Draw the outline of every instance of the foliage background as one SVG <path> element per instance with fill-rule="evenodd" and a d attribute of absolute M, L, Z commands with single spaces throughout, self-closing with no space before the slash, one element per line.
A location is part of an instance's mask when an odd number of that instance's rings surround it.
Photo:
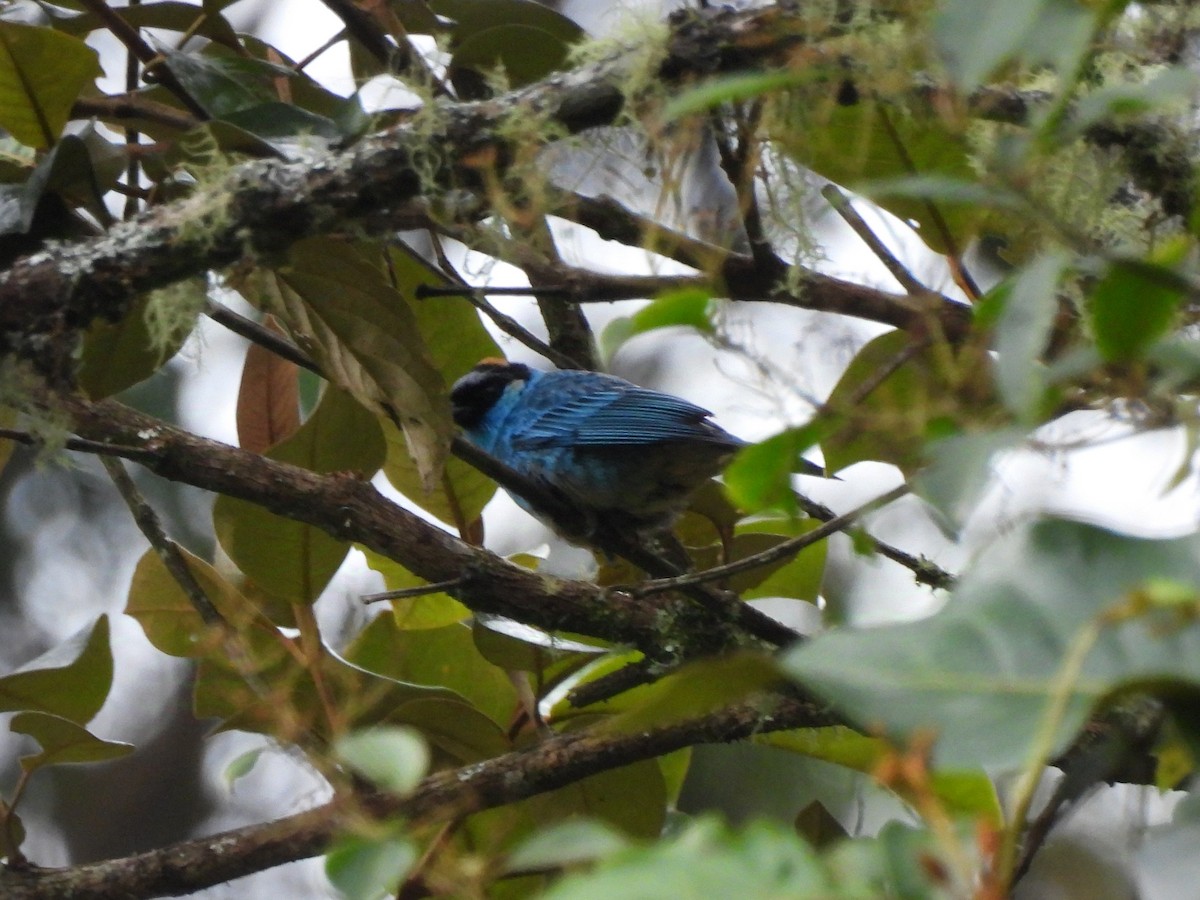
<path fill-rule="evenodd" d="M 103 3 L 9 4 L 3 10 L 4 237 L 0 308 L 7 419 L 0 699 L 12 729 L 1 740 L 7 890 L 42 897 L 89 874 L 74 863 L 123 859 L 237 826 L 242 849 L 281 819 L 272 855 L 111 888 L 146 897 L 181 890 L 330 893 L 326 872 L 357 897 L 404 878 L 409 894 L 607 896 L 666 881 L 712 895 L 880 896 L 1024 895 L 1179 896 L 1193 881 L 1190 785 L 1195 733 L 1195 434 L 1194 14 L 1186 3 L 834 3 L 665 17 L 665 9 L 597 17 L 594 7 L 450 1 L 361 8 L 331 2 L 292 59 L 349 29 L 299 77 L 256 11 L 152 2 L 120 12 L 158 42 L 139 46 Z M 916 490 L 762 580 L 735 585 L 797 629 L 826 632 L 783 658 L 783 671 L 819 702 L 782 700 L 762 645 L 682 599 L 600 597 L 589 582 L 627 583 L 632 571 L 566 546 L 498 496 L 477 522 L 491 483 L 448 454 L 445 385 L 498 346 L 513 359 L 545 360 L 461 298 L 418 299 L 417 285 L 446 286 L 458 273 L 469 284 L 542 288 L 534 298 L 492 295 L 493 303 L 561 355 L 700 401 L 755 446 L 726 477 L 740 516 L 714 499 L 682 524 L 705 566 L 721 560 L 716 533 L 740 520 L 736 557 L 815 527 L 819 503 L 850 511 L 906 479 Z M 360 594 L 456 575 L 473 565 L 485 585 L 459 595 L 480 620 L 497 613 L 601 646 L 631 643 L 677 674 L 577 713 L 561 697 L 589 657 L 478 626 L 444 595 L 397 603 L 392 617 L 364 609 Z M 157 563 L 95 455 L 58 452 L 71 434 L 124 446 L 139 487 L 235 637 L 202 627 L 203 611 Z M 505 557 L 550 545 L 542 570 L 568 579 L 550 587 L 400 516 L 380 525 L 360 477 L 382 493 Z M 210 299 L 252 320 L 269 311 L 342 393 L 232 335 Z M 306 482 L 99 404 L 114 391 L 125 405 L 324 476 Z M 493 813 L 432 774 L 485 763 L 510 774 Z M 828 181 L 859 192 L 865 227 L 840 218 Z M 121 84 L 127 46 L 157 73 L 157 85 Z M 840 481 L 793 476 L 797 452 L 821 455 Z M 347 776 L 354 769 L 400 798 L 378 801 Z M 891 270 L 863 237 L 878 236 L 902 262 Z M 583 681 L 636 657 L 616 648 Z M 571 19 L 606 40 L 568 56 L 583 34 Z M 915 554 L 898 566 L 873 541 Z M 527 721 L 534 693 L 550 726 Z M 160 217 L 114 225 L 147 205 Z M 23 873 L 23 857 L 62 873 Z"/>

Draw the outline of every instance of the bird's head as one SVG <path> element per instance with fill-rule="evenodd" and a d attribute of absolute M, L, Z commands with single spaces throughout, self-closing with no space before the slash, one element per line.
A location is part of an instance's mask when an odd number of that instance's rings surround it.
<path fill-rule="evenodd" d="M 455 423 L 466 430 L 474 428 L 510 387 L 515 385 L 519 387 L 532 378 L 532 370 L 526 365 L 495 358 L 489 358 L 481 361 L 469 372 L 456 381 L 451 390 L 452 414 Z"/>

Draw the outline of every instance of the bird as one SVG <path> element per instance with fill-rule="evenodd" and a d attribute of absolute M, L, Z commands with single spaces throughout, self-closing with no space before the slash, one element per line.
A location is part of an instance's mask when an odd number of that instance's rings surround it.
<path fill-rule="evenodd" d="M 688 497 L 724 467 L 745 442 L 713 423 L 709 411 L 681 398 L 638 386 L 615 376 L 583 370 L 544 371 L 499 359 L 485 359 L 453 384 L 451 391 L 452 416 L 468 441 L 514 470 L 544 495 L 567 505 L 587 523 L 584 532 L 600 524 L 646 534 L 667 527 L 686 505 Z M 516 502 L 534 515 L 547 518 L 534 501 L 514 494 Z"/>

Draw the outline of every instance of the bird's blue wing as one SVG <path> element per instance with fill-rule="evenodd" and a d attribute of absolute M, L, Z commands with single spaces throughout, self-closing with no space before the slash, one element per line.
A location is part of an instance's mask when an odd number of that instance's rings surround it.
<path fill-rule="evenodd" d="M 554 403 L 529 422 L 513 445 L 524 449 L 575 446 L 621 445 L 650 444 L 673 440 L 687 440 L 735 445 L 739 441 L 707 421 L 709 411 L 677 397 L 621 383 L 609 384 L 606 380 L 579 384 L 580 391 L 568 390 L 560 392 Z"/>

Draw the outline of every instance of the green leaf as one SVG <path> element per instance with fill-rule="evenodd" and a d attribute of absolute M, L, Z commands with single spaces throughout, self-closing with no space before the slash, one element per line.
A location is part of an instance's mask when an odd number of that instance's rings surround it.
<path fill-rule="evenodd" d="M 137 28 L 152 28 L 191 34 L 198 34 L 229 46 L 235 46 L 239 43 L 237 33 L 227 19 L 209 2 L 200 7 L 193 3 L 158 0 L 160 1 L 122 7 L 120 15 L 125 22 Z M 69 16 L 62 15 L 57 11 L 51 11 L 55 18 L 55 27 L 68 33 L 84 36 L 91 31 L 108 28 L 105 22 L 92 13 Z"/>
<path fill-rule="evenodd" d="M 631 315 L 634 335 L 660 328 L 679 326 L 690 327 L 707 334 L 713 333 L 714 328 L 711 320 L 713 297 L 710 291 L 700 288 L 684 288 L 659 295 L 651 303 Z"/>
<path fill-rule="evenodd" d="M 585 816 L 606 822 L 630 836 L 645 839 L 658 838 L 661 834 L 665 818 L 667 794 L 662 772 L 655 759 L 647 759 L 629 765 L 595 774 L 550 793 L 533 798 L 528 803 L 538 821 L 552 821 L 568 817 Z"/>
<path fill-rule="evenodd" d="M 482 510 L 498 489 L 495 483 L 473 467 L 453 456 L 446 458 L 440 478 L 431 490 L 426 490 L 421 473 L 400 430 L 389 422 L 383 422 L 383 429 L 387 450 L 383 471 L 389 482 L 396 490 L 459 533 L 477 542 L 482 539 Z"/>
<path fill-rule="evenodd" d="M 948 72 L 962 91 L 968 92 L 977 87 L 1002 64 L 1011 60 L 1019 60 L 1031 65 L 1046 62 L 1055 65 L 1061 74 L 1071 77 L 1087 47 L 1093 24 L 1092 14 L 1073 0 L 1012 0 L 999 4 L 986 0 L 945 0 L 934 20 L 934 38 Z"/>
<path fill-rule="evenodd" d="M 813 601 L 817 600 L 825 569 L 827 541 L 819 541 L 793 556 L 731 578 L 727 586 L 746 600 L 764 597 L 783 597 Z M 813 530 L 821 524 L 815 520 L 784 518 L 750 520 L 739 525 L 733 543 L 730 561 L 735 561 L 768 549 Z"/>
<path fill-rule="evenodd" d="M 501 355 L 499 347 L 483 325 L 476 308 L 462 296 L 415 299 L 419 286 L 446 286 L 448 279 L 404 245 L 393 245 L 388 250 L 389 268 L 395 287 L 408 304 L 434 365 L 450 382 L 466 372 L 482 359 Z M 444 474 L 432 491 L 426 491 L 416 464 L 393 427 L 384 428 L 389 450 L 383 473 L 396 489 L 446 523 L 468 533 L 495 492 L 496 484 L 472 467 L 453 457 L 447 459 Z"/>
<path fill-rule="evenodd" d="M 662 900 L 666 898 L 737 898 L 741 900 L 774 900 L 785 897 L 795 900 L 829 900 L 850 895 L 839 890 L 837 881 L 827 872 L 814 851 L 782 823 L 756 822 L 738 833 L 709 819 L 695 822 L 673 838 L 614 854 L 606 863 L 591 873 L 568 876 L 543 895 L 545 900 Z M 886 896 L 882 892 L 857 896 Z"/>
<path fill-rule="evenodd" d="M 108 617 L 102 614 L 92 626 L 82 629 L 70 638 L 0 680 L 0 712 L 21 711 L 39 712 L 61 717 L 81 725 L 89 721 L 103 705 L 112 684 L 113 661 L 109 643 Z"/>
<path fill-rule="evenodd" d="M 81 93 L 101 72 L 97 52 L 79 39 L 44 27 L 36 27 L 0 20 L 0 126 L 8 130 L 15 139 L 29 146 L 42 149 L 54 146 L 69 118 L 72 106 Z"/>
<path fill-rule="evenodd" d="M 125 612 L 140 624 L 149 641 L 161 652 L 178 657 L 198 657 L 212 651 L 212 633 L 176 580 L 168 571 L 157 552 L 152 547 L 144 553 L 135 570 L 127 598 Z M 180 548 L 185 563 L 207 597 L 226 620 L 242 626 L 248 604 L 239 591 L 206 562 Z"/>
<path fill-rule="evenodd" d="M 881 178 L 860 182 L 856 186 L 857 192 L 874 200 L 887 209 L 889 200 L 932 201 L 945 206 L 982 207 L 1002 209 L 1023 208 L 1026 204 L 1018 194 L 973 180 L 935 174 L 931 175 L 912 175 Z"/>
<path fill-rule="evenodd" d="M 519 87 L 536 81 L 563 67 L 568 55 L 568 45 L 555 35 L 541 28 L 518 24 L 504 24 L 474 32 L 461 41 L 453 53 L 449 74 L 457 87 L 465 69 L 472 73 L 487 73 L 498 67 L 503 67 L 509 86 Z"/>
<path fill-rule="evenodd" d="M 515 871 L 557 868 L 601 859 L 631 846 L 628 838 L 604 822 L 585 818 L 572 818 L 551 825 L 534 833 L 519 844 L 507 858 L 506 869 L 511 872 Z"/>
<path fill-rule="evenodd" d="M 1097 90 L 1082 98 L 1073 109 L 1068 137 L 1077 136 L 1096 123 L 1113 117 L 1143 114 L 1162 108 L 1190 102 L 1200 85 L 1200 75 L 1184 66 L 1170 66 L 1158 72 L 1149 80 L 1143 83 L 1115 84 Z"/>
<path fill-rule="evenodd" d="M 747 513 L 756 513 L 768 510 L 776 510 L 792 516 L 798 515 L 798 509 L 792 485 L 792 477 L 801 464 L 801 454 L 818 441 L 819 433 L 812 425 L 800 428 L 787 430 L 758 443 L 742 448 L 724 472 L 724 484 L 732 502 Z"/>
<path fill-rule="evenodd" d="M 292 143 L 298 141 L 312 145 L 315 138 L 322 138 L 328 141 L 335 141 L 345 136 L 343 131 L 336 122 L 326 117 L 277 100 L 271 100 L 226 113 L 220 120 L 269 142 L 277 151 L 286 152 Z"/>
<path fill-rule="evenodd" d="M 601 333 L 599 344 L 605 358 L 610 360 L 623 343 L 635 336 L 655 329 L 669 327 L 685 327 L 692 328 L 704 334 L 712 334 L 714 330 L 712 318 L 714 300 L 712 293 L 702 288 L 682 288 L 661 294 L 633 315 L 617 317 L 608 323 Z"/>
<path fill-rule="evenodd" d="M 588 709 L 619 712 L 601 726 L 607 732 L 628 734 L 645 731 L 707 714 L 779 683 L 780 673 L 774 661 L 768 657 L 747 652 L 735 655 L 693 662 L 652 684 L 641 686 L 625 692 L 617 698 L 598 704 Z"/>
<path fill-rule="evenodd" d="M 1051 252 L 1037 257 L 997 291 L 1002 291 L 1003 304 L 996 326 L 995 348 L 998 356 L 995 366 L 997 388 L 1006 405 L 1021 419 L 1030 421 L 1039 408 L 1045 393 L 1045 374 L 1040 362 L 1057 313 L 1057 289 L 1070 260 L 1065 253 Z"/>
<path fill-rule="evenodd" d="M 223 495 L 214 504 L 213 518 L 218 539 L 238 568 L 263 590 L 287 603 L 305 604 L 315 601 L 344 560 L 350 545 L 313 526 L 279 516 L 254 503 Z M 378 421 L 348 394 L 330 386 L 313 414 L 295 433 L 269 450 L 266 456 L 320 473 L 335 472 L 356 473 L 364 479 L 374 474 L 384 462 L 384 446 Z"/>
<path fill-rule="evenodd" d="M 907 360 L 878 383 L 880 372 L 891 367 L 911 346 L 912 338 L 904 332 L 892 331 L 871 340 L 855 356 L 830 394 L 825 405 L 836 413 L 836 422 L 821 444 L 827 469 L 833 473 L 860 461 L 873 460 L 891 463 L 907 473 L 919 467 L 924 457 L 924 447 L 931 427 L 954 410 L 952 399 L 930 353 L 920 353 Z M 868 385 L 872 387 L 864 398 L 862 393 Z"/>
<path fill-rule="evenodd" d="M 1141 590 L 1151 580 L 1168 579 L 1200 590 L 1200 537 L 1155 541 L 1125 537 L 1077 522 L 1047 521 L 991 544 L 963 577 L 944 610 L 922 622 L 822 634 L 785 656 L 785 668 L 807 688 L 829 699 L 850 719 L 904 741 L 919 732 L 936 734 L 935 758 L 939 767 L 1010 768 L 1024 763 L 1041 728 L 1049 733 L 1048 752 L 1058 752 L 1071 740 L 1097 702 L 1126 687 L 1200 683 L 1200 624 L 1170 608 L 1157 608 Z M 1074 653 L 1079 659 L 1078 672 L 1065 664 Z"/>
<path fill-rule="evenodd" d="M 997 453 L 1022 445 L 1029 437 L 1024 430 L 1013 428 L 986 432 L 955 435 L 933 443 L 929 448 L 930 463 L 915 475 L 912 482 L 915 492 L 941 514 L 943 523 L 952 533 L 962 526 L 989 484 L 993 459 Z"/>
<path fill-rule="evenodd" d="M 857 188 L 861 184 L 915 176 L 943 183 L 962 185 L 979 181 L 971 164 L 971 151 L 961 133 L 936 116 L 905 111 L 902 105 L 866 97 L 851 105 L 842 105 L 834 95 L 815 96 L 813 91 L 797 90 L 789 97 L 773 137 L 788 155 L 835 183 Z M 948 238 L 962 245 L 974 234 L 986 211 L 974 202 L 935 205 L 930 198 L 895 191 L 878 197 L 878 204 L 904 221 L 916 223 L 916 234 L 936 253 L 949 253 Z M 950 235 L 943 234 L 943 223 Z"/>
<path fill-rule="evenodd" d="M 548 32 L 562 42 L 572 43 L 584 37 L 584 32 L 574 21 L 551 8 L 529 0 L 430 0 L 429 7 L 434 12 L 453 20 L 452 32 L 455 42 L 460 42 L 477 33 L 502 25 L 522 25 Z"/>
<path fill-rule="evenodd" d="M 874 773 L 892 750 L 884 740 L 864 735 L 844 726 L 800 729 L 756 735 L 752 741 L 839 765 L 868 774 Z M 994 781 L 980 770 L 963 770 L 937 770 L 931 774 L 931 788 L 942 804 L 950 811 L 999 826 L 1003 819 Z"/>
<path fill-rule="evenodd" d="M 30 736 L 41 745 L 41 753 L 21 757 L 20 764 L 23 772 L 30 773 L 46 766 L 60 764 L 101 762 L 126 756 L 134 750 L 133 744 L 106 741 L 95 736 L 80 725 L 59 716 L 38 712 L 23 712 L 13 717 L 9 728 L 14 732 Z"/>
<path fill-rule="evenodd" d="M 796 71 L 760 72 L 734 75 L 722 77 L 682 92 L 668 103 L 660 114 L 663 122 L 670 122 L 682 117 L 705 111 L 722 104 L 751 99 L 813 80 L 815 76 L 809 71 L 803 69 Z"/>
<path fill-rule="evenodd" d="M 471 627 L 458 623 L 442 627 L 407 630 L 399 628 L 390 616 L 381 616 L 372 621 L 360 634 L 346 652 L 349 660 L 374 672 L 402 682 L 448 688 L 473 704 L 498 724 L 507 725 L 519 705 L 513 684 L 505 672 L 485 659 L 475 647 Z"/>
<path fill-rule="evenodd" d="M 397 418 L 426 491 L 438 486 L 453 427 L 445 381 L 436 366 L 408 297 L 393 287 L 382 250 L 372 243 L 351 244 L 324 237 L 302 240 L 291 247 L 288 264 L 278 271 L 278 291 L 264 291 L 259 298 L 302 342 L 319 363 L 324 374 L 383 419 Z"/>
<path fill-rule="evenodd" d="M 471 626 L 475 644 L 481 655 L 491 663 L 503 669 L 535 673 L 539 679 L 551 677 L 554 673 L 570 671 L 609 649 L 604 642 L 590 644 L 561 635 L 554 634 L 501 617 L 477 613 Z"/>
<path fill-rule="evenodd" d="M 0 438 L 0 475 L 2 475 L 17 445 L 16 441 L 6 438 Z M 0 428 L 15 428 L 18 420 L 18 413 L 12 407 L 0 404 Z"/>
<path fill-rule="evenodd" d="M 396 626 L 402 629 L 416 629 L 439 628 L 460 622 L 470 617 L 471 611 L 446 593 L 436 592 L 413 598 L 392 601 L 393 615 Z M 417 587 L 429 583 L 414 575 L 398 563 L 383 556 L 370 549 L 360 547 L 369 567 L 383 575 L 386 591 Z"/>
<path fill-rule="evenodd" d="M 84 334 L 81 363 L 78 377 L 80 385 L 92 399 L 97 400 L 116 394 L 148 378 L 172 356 L 185 339 L 181 330 L 176 344 L 161 350 L 155 348 L 145 317 L 149 296 L 143 296 L 134 301 L 120 320 L 113 322 L 101 319 L 92 323 Z"/>
<path fill-rule="evenodd" d="M 401 837 L 374 839 L 356 836 L 346 836 L 339 839 L 326 855 L 325 872 L 331 883 L 349 900 L 379 900 L 394 894 L 407 873 L 412 869 L 419 857 L 418 848 L 408 839 Z"/>
<path fill-rule="evenodd" d="M 1108 362 L 1128 362 L 1143 357 L 1154 342 L 1170 330 L 1190 289 L 1185 279 L 1166 266 L 1134 259 L 1113 260 L 1105 274 L 1091 292 L 1087 306 L 1091 326 L 1100 355 Z M 1174 251 L 1187 248 L 1181 242 Z"/>
<path fill-rule="evenodd" d="M 432 747 L 459 762 L 468 764 L 495 757 L 510 751 L 512 747 L 504 731 L 494 720 L 472 705 L 460 700 L 418 699 L 395 706 L 387 712 L 385 722 L 410 725 L 420 731 Z"/>
<path fill-rule="evenodd" d="M 179 51 L 164 46 L 160 51 L 164 56 L 167 67 L 192 98 L 213 118 L 223 118 L 237 112 L 277 101 L 278 95 L 275 89 L 275 79 L 288 78 L 294 73 L 287 67 L 243 56 L 226 56 Z"/>
<path fill-rule="evenodd" d="M 427 773 L 430 765 L 429 747 L 414 729 L 396 726 L 380 726 L 355 731 L 341 737 L 334 743 L 334 756 L 384 791 L 402 795 L 410 793 Z"/>
<path fill-rule="evenodd" d="M 223 779 L 226 787 L 231 789 L 236 782 L 250 773 L 256 765 L 266 748 L 261 746 L 241 753 L 224 768 Z"/>

